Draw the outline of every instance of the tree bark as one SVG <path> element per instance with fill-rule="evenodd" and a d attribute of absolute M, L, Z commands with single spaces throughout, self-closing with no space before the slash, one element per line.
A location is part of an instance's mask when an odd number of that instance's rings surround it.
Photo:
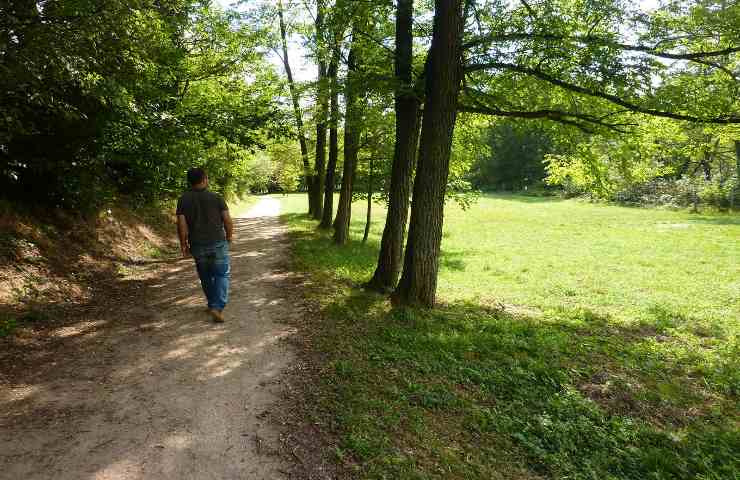
<path fill-rule="evenodd" d="M 323 58 L 324 28 L 324 1 L 318 0 L 316 23 L 316 49 L 318 69 L 317 94 L 316 143 L 316 152 L 314 170 L 314 178 L 312 184 L 310 213 L 314 219 L 321 220 L 323 213 L 323 196 L 326 165 L 326 137 L 327 129 L 326 120 L 328 108 L 328 98 L 326 86 L 327 67 Z"/>
<path fill-rule="evenodd" d="M 372 154 L 369 158 L 368 179 L 367 198 L 366 221 L 362 242 L 362 243 L 366 243 L 368 239 L 371 222 L 372 210 L 373 181 L 373 159 Z"/>
<path fill-rule="evenodd" d="M 339 105 L 338 99 L 339 95 L 338 88 L 337 75 L 339 59 L 339 46 L 335 44 L 333 47 L 332 56 L 329 67 L 328 74 L 330 85 L 330 106 L 329 129 L 329 156 L 326 171 L 323 212 L 319 228 L 328 229 L 332 228 L 333 210 L 333 200 L 335 185 L 336 166 L 338 158 L 338 127 Z"/>
<path fill-rule="evenodd" d="M 412 84 L 413 38 L 413 0 L 398 0 L 396 23 L 396 31 L 395 72 L 397 84 L 395 95 L 395 140 L 389 194 L 389 202 L 377 265 L 372 279 L 368 282 L 367 287 L 380 292 L 390 292 L 396 285 L 400 271 L 406 225 L 408 218 L 409 200 L 418 144 L 420 116 L 420 100 L 414 93 Z"/>
<path fill-rule="evenodd" d="M 358 146 L 361 126 L 358 120 L 357 101 L 357 90 L 354 84 L 357 67 L 355 57 L 354 41 L 348 55 L 348 69 L 345 87 L 345 113 L 344 136 L 344 160 L 342 180 L 336 218 L 334 222 L 334 243 L 340 245 L 346 244 L 349 238 L 349 227 L 351 219 L 351 210 L 355 176 L 357 165 Z"/>
<path fill-rule="evenodd" d="M 311 172 L 308 154 L 307 142 L 305 134 L 301 110 L 297 91 L 295 85 L 289 60 L 288 51 L 286 29 L 284 19 L 282 0 L 278 0 L 278 8 L 279 24 L 283 54 L 283 63 L 287 78 L 295 116 L 304 174 L 304 180 L 307 186 L 308 195 L 310 204 L 310 196 Z"/>
<path fill-rule="evenodd" d="M 704 179 L 708 181 L 712 180 L 711 163 L 711 153 L 707 151 L 708 152 L 704 152 L 704 157 L 701 162 L 701 166 L 703 170 Z"/>
<path fill-rule="evenodd" d="M 734 193 L 733 191 L 732 199 L 731 208 L 735 208 L 735 198 L 740 196 L 740 140 L 735 140 L 734 142 L 736 157 L 736 185 Z"/>
<path fill-rule="evenodd" d="M 394 302 L 431 307 L 435 302 L 440 250 L 442 235 L 444 202 L 449 170 L 449 162 L 457 109 L 459 91 L 462 74 L 461 66 L 462 0 L 436 0 L 433 35 L 428 72 L 426 76 L 426 101 L 422 127 L 418 164 L 414 186 L 408 240 L 404 260 L 404 266 L 400 281 L 394 293 Z"/>

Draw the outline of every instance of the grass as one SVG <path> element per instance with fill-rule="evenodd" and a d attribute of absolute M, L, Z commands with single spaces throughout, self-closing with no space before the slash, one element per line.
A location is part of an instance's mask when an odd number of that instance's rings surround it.
<path fill-rule="evenodd" d="M 0 338 L 8 336 L 20 325 L 26 325 L 36 323 L 47 322 L 50 318 L 48 313 L 46 311 L 36 308 L 32 308 L 20 314 L 9 312 L 0 313 Z"/>
<path fill-rule="evenodd" d="M 431 311 L 392 308 L 387 300 L 354 287 L 370 277 L 384 220 L 378 207 L 368 245 L 359 244 L 364 216 L 363 204 L 354 205 L 353 244 L 337 249 L 304 215 L 305 195 L 282 198 L 284 216 L 293 235 L 295 263 L 314 277 L 317 286 L 306 295 L 322 309 L 312 345 L 327 361 L 318 386 L 321 394 L 312 414 L 339 434 L 338 458 L 350 463 L 361 478 L 578 479 L 740 479 L 740 343 L 740 217 L 704 216 L 661 210 L 625 208 L 577 202 L 510 196 L 485 196 L 467 213 L 452 205 L 447 205 L 439 286 L 442 307 Z"/>

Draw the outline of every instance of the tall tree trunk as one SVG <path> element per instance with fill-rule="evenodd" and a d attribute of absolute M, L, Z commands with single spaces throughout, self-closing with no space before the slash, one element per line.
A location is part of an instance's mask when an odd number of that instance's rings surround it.
<path fill-rule="evenodd" d="M 709 181 L 712 179 L 711 164 L 711 153 L 707 151 L 704 153 L 704 157 L 701 162 L 701 166 L 703 170 L 705 180 Z"/>
<path fill-rule="evenodd" d="M 736 197 L 740 199 L 740 140 L 735 140 L 734 142 L 736 157 L 736 182 L 735 191 L 733 192 L 732 199 L 731 208 L 735 208 L 735 201 Z"/>
<path fill-rule="evenodd" d="M 348 55 L 348 68 L 345 89 L 345 113 L 344 136 L 344 159 L 342 180 L 336 218 L 334 222 L 334 243 L 341 245 L 347 243 L 349 236 L 349 228 L 351 217 L 352 198 L 357 164 L 358 146 L 361 126 L 358 120 L 357 103 L 357 90 L 354 84 L 355 80 L 354 76 L 357 69 L 355 57 L 354 39 Z"/>
<path fill-rule="evenodd" d="M 366 222 L 363 236 L 362 243 L 366 243 L 368 239 L 371 224 L 372 208 L 373 184 L 373 157 L 372 154 L 369 158 L 368 178 L 367 199 Z"/>
<path fill-rule="evenodd" d="M 429 67 L 426 82 L 426 101 L 422 127 L 418 164 L 411 207 L 411 217 L 403 271 L 399 284 L 394 293 L 394 301 L 404 304 L 411 304 L 432 307 L 435 301 L 443 220 L 443 214 L 453 131 L 455 124 L 459 90 L 462 74 L 461 64 L 462 0 L 435 0 L 434 25 Z"/>
<path fill-rule="evenodd" d="M 390 292 L 395 287 L 400 271 L 406 225 L 408 217 L 409 200 L 418 143 L 420 116 L 420 99 L 414 94 L 412 84 L 413 0 L 398 0 L 396 23 L 396 31 L 395 72 L 397 84 L 395 95 L 395 142 L 389 193 L 389 203 L 376 270 L 367 287 L 377 291 Z"/>
<path fill-rule="evenodd" d="M 339 95 L 338 88 L 337 75 L 339 59 L 339 47 L 337 42 L 333 47 L 332 56 L 329 67 L 328 74 L 330 85 L 330 104 L 329 131 L 329 157 L 326 172 L 323 213 L 319 228 L 328 229 L 332 228 L 333 210 L 333 200 L 335 185 L 336 166 L 338 158 L 338 127 L 339 105 L 338 99 Z"/>
<path fill-rule="evenodd" d="M 326 165 L 326 145 L 328 98 L 326 84 L 327 69 L 323 51 L 324 47 L 324 1 L 319 0 L 317 5 L 316 30 L 316 44 L 318 62 L 317 102 L 316 137 L 316 152 L 314 170 L 314 177 L 310 194 L 313 200 L 310 213 L 314 219 L 321 220 L 323 213 L 323 201 L 324 181 Z"/>
<path fill-rule="evenodd" d="M 310 206 L 310 198 L 311 170 L 308 155 L 308 150 L 299 100 L 292 73 L 289 60 L 286 29 L 284 19 L 282 0 L 278 0 L 278 12 L 283 54 L 283 63 L 287 78 L 293 106 L 294 114 L 295 115 L 303 167 L 303 175 L 307 188 Z"/>

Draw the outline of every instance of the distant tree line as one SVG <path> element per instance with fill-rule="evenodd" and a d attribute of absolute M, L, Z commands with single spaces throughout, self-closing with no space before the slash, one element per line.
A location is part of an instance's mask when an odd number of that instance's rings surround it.
<path fill-rule="evenodd" d="M 703 204 L 721 208 L 740 207 L 740 131 L 735 127 L 698 126 L 694 124 L 666 119 L 645 118 L 630 134 L 596 135 L 568 131 L 558 124 L 506 119 L 493 121 L 478 129 L 472 141 L 484 145 L 474 153 L 467 176 L 473 187 L 485 191 L 526 192 L 540 194 L 584 195 L 613 201 L 646 205 L 664 205 L 687 206 Z"/>

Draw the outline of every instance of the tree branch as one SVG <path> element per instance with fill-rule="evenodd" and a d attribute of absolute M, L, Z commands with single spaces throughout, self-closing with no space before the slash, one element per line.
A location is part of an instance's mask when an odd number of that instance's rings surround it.
<path fill-rule="evenodd" d="M 493 103 L 496 99 L 484 92 L 471 88 L 466 88 L 464 91 L 465 97 L 462 98 L 463 105 L 466 99 L 472 101 L 474 105 L 465 105 L 461 109 L 461 111 L 471 112 L 499 116 L 503 116 L 523 118 L 544 118 L 566 124 L 575 126 L 590 133 L 594 132 L 585 124 L 595 125 L 613 130 L 622 133 L 628 132 L 624 127 L 637 126 L 637 124 L 631 123 L 608 123 L 603 120 L 617 113 L 615 112 L 599 117 L 589 114 L 550 109 L 545 109 L 521 111 L 506 110 L 502 109 Z M 482 102 L 481 97 L 487 100 Z"/>
<path fill-rule="evenodd" d="M 645 53 L 662 58 L 678 60 L 698 60 L 740 52 L 740 46 L 728 47 L 720 50 L 684 53 L 677 53 L 662 51 L 655 46 L 639 45 L 633 45 L 617 42 L 607 38 L 602 37 L 588 36 L 583 37 L 575 36 L 566 36 L 551 34 L 510 33 L 508 34 L 494 34 L 483 36 L 465 43 L 462 48 L 467 49 L 479 46 L 488 42 L 500 42 L 524 40 L 567 41 L 572 41 L 585 44 L 612 47 L 627 51 L 633 51 Z"/>
<path fill-rule="evenodd" d="M 536 111 L 507 111 L 479 106 L 471 106 L 462 104 L 458 106 L 458 111 L 468 113 L 472 113 L 495 116 L 521 118 L 533 119 L 542 118 L 554 121 L 575 127 L 586 133 L 593 134 L 594 130 L 580 122 L 568 119 L 564 112 L 560 112 L 544 110 Z"/>
<path fill-rule="evenodd" d="M 532 20 L 536 20 L 536 16 L 535 13 L 531 7 L 527 2 L 526 0 L 520 0 L 522 4 L 523 4 Z"/>
<path fill-rule="evenodd" d="M 611 94 L 577 85 L 560 79 L 538 69 L 530 68 L 519 65 L 499 62 L 489 62 L 484 64 L 472 64 L 465 67 L 466 72 L 471 72 L 490 69 L 498 69 L 512 71 L 531 76 L 570 91 L 593 97 L 600 98 L 621 106 L 633 112 L 655 116 L 700 123 L 723 124 L 740 124 L 740 116 L 730 116 L 705 118 L 653 109 L 644 107 L 628 101 Z"/>

